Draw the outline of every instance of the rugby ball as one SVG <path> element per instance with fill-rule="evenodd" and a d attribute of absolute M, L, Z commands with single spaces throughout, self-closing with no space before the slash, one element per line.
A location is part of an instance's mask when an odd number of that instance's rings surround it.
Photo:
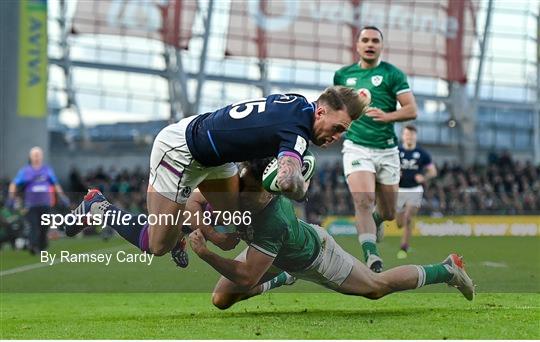
<path fill-rule="evenodd" d="M 278 167 L 278 163 L 277 158 L 273 158 L 271 162 L 267 166 L 264 171 L 262 176 L 262 180 L 263 188 L 267 191 L 275 193 L 281 191 L 278 186 L 277 181 Z M 314 173 L 315 167 L 315 156 L 308 150 L 305 154 L 303 158 L 302 172 L 305 182 L 311 179 Z"/>

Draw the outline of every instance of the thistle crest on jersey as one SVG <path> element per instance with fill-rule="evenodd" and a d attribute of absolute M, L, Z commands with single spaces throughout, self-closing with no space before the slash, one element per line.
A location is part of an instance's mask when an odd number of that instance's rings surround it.
<path fill-rule="evenodd" d="M 372 76 L 371 79 L 372 84 L 377 87 L 381 84 L 383 80 L 383 76 L 379 75 L 374 75 L 376 76 Z"/>

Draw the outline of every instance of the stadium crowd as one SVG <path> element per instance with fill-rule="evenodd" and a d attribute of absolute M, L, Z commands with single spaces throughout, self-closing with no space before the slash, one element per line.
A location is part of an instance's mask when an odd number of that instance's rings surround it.
<path fill-rule="evenodd" d="M 132 170 L 111 168 L 105 171 L 103 167 L 99 167 L 94 170 L 85 174 L 81 174 L 77 169 L 71 169 L 69 177 L 69 184 L 68 189 L 70 189 L 71 195 L 76 196 L 73 199 L 77 204 L 90 188 L 96 188 L 106 194 L 108 199 L 119 207 L 128 210 L 134 214 L 146 212 L 146 195 L 148 176 L 147 171 L 140 168 L 136 168 Z"/>
<path fill-rule="evenodd" d="M 511 214 L 523 215 L 540 213 L 540 166 L 535 166 L 530 162 L 513 161 L 506 152 L 499 156 L 492 156 L 487 165 L 476 165 L 467 167 L 446 163 L 438 166 L 439 172 L 437 177 L 429 182 L 425 189 L 423 203 L 420 214 L 435 216 L 482 214 L 492 215 Z M 142 213 L 146 211 L 147 172 L 141 168 L 130 170 L 105 169 L 101 167 L 83 174 L 75 169 L 71 170 L 68 181 L 63 184 L 72 202 L 77 204 L 89 187 L 95 187 L 106 193 L 111 201 L 134 213 Z M 308 222 L 320 223 L 325 215 L 354 215 L 352 200 L 346 185 L 341 163 L 320 164 L 312 180 L 305 209 Z M 16 216 L 4 207 L 9 180 L 3 180 L 0 184 L 0 222 L 3 226 L 13 221 Z"/>
<path fill-rule="evenodd" d="M 447 163 L 438 166 L 439 172 L 437 177 L 429 182 L 425 189 L 423 202 L 420 214 L 436 216 L 483 214 L 489 215 L 512 214 L 538 214 L 540 210 L 540 165 L 536 167 L 530 162 L 513 161 L 506 152 L 499 156 L 492 156 L 488 165 L 476 165 L 468 167 Z M 320 222 L 322 217 L 329 215 L 352 215 L 354 212 L 343 174 L 342 163 L 333 163 L 320 166 L 317 175 L 312 179 L 306 209 L 308 220 L 314 222 Z"/>

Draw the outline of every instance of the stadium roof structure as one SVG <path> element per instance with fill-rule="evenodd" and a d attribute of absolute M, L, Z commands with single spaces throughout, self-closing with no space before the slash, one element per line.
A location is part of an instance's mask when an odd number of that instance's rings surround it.
<path fill-rule="evenodd" d="M 275 92 L 295 91 L 312 98 L 332 82 L 333 73 L 340 65 L 355 62 L 354 43 L 360 26 L 373 24 L 379 26 L 384 33 L 385 43 L 384 57 L 407 72 L 419 106 L 418 124 L 422 140 L 431 144 L 453 146 L 473 145 L 480 149 L 512 149 L 534 153 L 539 158 L 540 133 L 539 110 L 538 29 L 539 5 L 531 2 L 461 0 L 457 1 L 429 2 L 414 0 L 404 2 L 356 1 L 256 1 L 242 2 L 209 0 L 191 1 L 165 0 L 155 4 L 148 2 L 129 2 L 122 8 L 115 2 L 106 0 L 97 2 L 80 2 L 49 1 L 50 53 L 50 93 L 59 100 L 61 109 L 56 123 L 79 127 L 81 136 L 91 139 L 103 134 L 86 132 L 85 126 L 100 124 L 99 110 L 107 111 L 107 120 L 117 116 L 118 121 L 176 120 L 184 116 L 210 111 L 237 100 Z M 117 131 L 122 139 L 128 136 L 122 128 Z M 454 128 L 448 127 L 447 122 L 457 123 Z M 506 122 L 511 112 L 512 122 Z"/>

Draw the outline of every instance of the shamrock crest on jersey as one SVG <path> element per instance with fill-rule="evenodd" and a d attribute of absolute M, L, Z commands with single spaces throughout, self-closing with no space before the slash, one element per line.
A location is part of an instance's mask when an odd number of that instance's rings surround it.
<path fill-rule="evenodd" d="M 372 84 L 377 87 L 381 84 L 383 80 L 383 76 L 379 75 L 374 75 L 376 76 L 372 76 L 371 79 Z"/>

